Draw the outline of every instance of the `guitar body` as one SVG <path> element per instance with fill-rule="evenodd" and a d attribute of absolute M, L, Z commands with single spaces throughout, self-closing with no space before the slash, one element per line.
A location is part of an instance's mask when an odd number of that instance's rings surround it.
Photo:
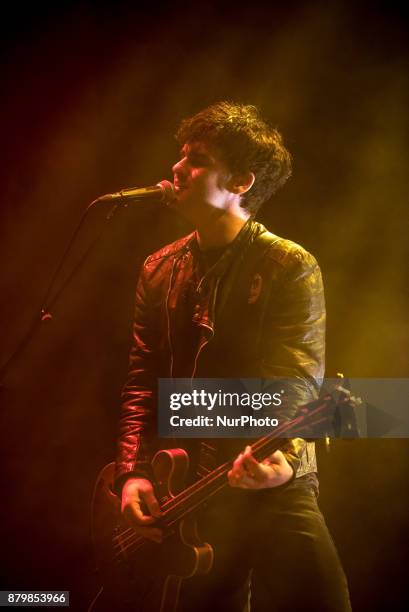
<path fill-rule="evenodd" d="M 208 473 L 198 481 L 185 488 L 185 480 L 189 463 L 187 454 L 183 449 L 162 450 L 155 455 L 152 464 L 155 479 L 155 492 L 163 514 L 156 524 L 164 531 L 163 543 L 159 544 L 137 535 L 123 518 L 120 509 L 120 501 L 113 491 L 114 463 L 109 464 L 101 471 L 94 490 L 92 527 L 98 570 L 104 586 L 100 593 L 87 612 L 111 612 L 125 603 L 127 612 L 176 612 L 181 584 L 183 580 L 198 574 L 208 573 L 213 563 L 213 550 L 210 545 L 202 541 L 198 533 L 195 518 L 198 509 L 228 485 L 228 473 L 232 466 L 235 457 Z M 257 461 L 262 461 L 281 446 L 283 438 L 294 437 L 306 427 L 327 427 L 328 419 L 333 420 L 334 410 L 342 405 L 351 406 L 356 399 L 351 397 L 350 392 L 339 385 L 334 392 L 298 408 L 298 416 L 289 421 L 284 421 L 269 434 L 253 443 L 251 447 L 253 455 Z M 103 597 L 106 603 L 102 608 L 98 605 Z"/>
<path fill-rule="evenodd" d="M 138 536 L 121 515 L 120 500 L 112 491 L 114 472 L 114 462 L 103 468 L 99 475 L 94 489 L 92 515 L 92 530 L 98 570 L 104 586 L 104 597 L 108 597 L 111 602 L 116 600 L 126 602 L 130 610 L 137 612 L 176 612 L 182 580 L 198 574 L 206 573 L 211 569 L 213 561 L 213 551 L 210 545 L 201 541 L 194 516 L 190 514 L 173 525 L 164 526 L 164 542 L 159 544 Z M 189 463 L 187 453 L 181 449 L 172 449 L 158 452 L 153 459 L 152 466 L 155 478 L 155 491 L 161 507 L 183 490 Z"/>

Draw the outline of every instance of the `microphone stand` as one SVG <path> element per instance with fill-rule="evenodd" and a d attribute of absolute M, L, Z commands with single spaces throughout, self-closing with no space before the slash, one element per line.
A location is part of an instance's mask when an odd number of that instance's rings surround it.
<path fill-rule="evenodd" d="M 54 295 L 50 297 L 59 275 L 71 251 L 77 237 L 90 211 L 94 209 L 96 205 L 101 200 L 97 199 L 90 203 L 82 214 L 78 223 L 63 253 L 47 287 L 40 309 L 40 313 L 35 315 L 32 322 L 24 336 L 10 356 L 0 368 L 0 387 L 4 380 L 11 366 L 23 351 L 37 331 L 42 323 L 49 321 L 53 318 L 51 308 L 74 277 L 84 264 L 95 247 L 105 233 L 108 223 L 111 221 L 119 207 L 124 208 L 128 206 L 126 200 L 119 200 L 112 206 L 105 218 L 106 222 L 97 236 L 88 247 L 77 263 L 65 278 L 59 288 Z"/>

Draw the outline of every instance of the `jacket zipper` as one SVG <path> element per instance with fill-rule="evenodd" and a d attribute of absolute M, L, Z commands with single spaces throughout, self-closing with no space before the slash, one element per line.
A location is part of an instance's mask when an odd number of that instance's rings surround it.
<path fill-rule="evenodd" d="M 174 360 L 170 321 L 169 301 L 173 283 L 176 264 L 178 260 L 176 256 L 175 256 L 173 261 L 169 284 L 166 299 L 167 331 L 168 342 L 170 353 L 170 378 L 173 378 L 173 372 Z M 195 357 L 193 371 L 191 377 L 193 379 L 196 373 L 199 357 L 202 351 L 208 343 L 210 339 L 206 339 L 202 342 L 201 342 Z M 215 312 L 215 306 L 220 278 L 218 278 L 215 286 L 212 304 L 212 311 Z M 213 337 L 214 333 L 214 329 L 210 326 L 202 323 L 201 326 L 209 330 Z M 203 282 L 208 274 L 211 270 L 210 269 L 201 280 L 198 286 L 197 290 L 200 291 Z"/>
<path fill-rule="evenodd" d="M 202 342 L 201 342 L 195 357 L 193 371 L 191 377 L 191 381 L 195 376 L 196 372 L 199 358 L 201 353 L 210 340 L 206 339 Z M 213 318 L 214 319 L 215 306 L 220 279 L 218 278 L 215 285 L 212 304 Z M 214 335 L 214 327 L 201 323 L 201 327 L 205 327 L 207 329 L 211 332 L 212 338 Z M 202 282 L 205 277 L 203 277 L 198 286 L 198 290 L 200 290 Z"/>
<path fill-rule="evenodd" d="M 173 363 L 174 365 L 173 348 L 171 334 L 170 320 L 169 303 L 170 295 L 173 283 L 174 275 L 177 260 L 175 256 L 174 258 L 170 278 L 168 290 L 166 298 L 166 303 L 167 325 L 168 329 L 167 330 L 168 341 L 170 353 L 170 378 L 174 377 L 173 376 Z"/>
<path fill-rule="evenodd" d="M 200 344 L 200 345 L 196 354 L 194 362 L 194 366 L 193 371 L 191 376 L 191 380 L 193 380 L 195 376 L 197 368 L 198 360 L 201 353 L 204 348 L 208 343 L 209 341 L 208 339 L 204 339 Z M 205 327 L 211 331 L 213 332 L 212 328 L 209 326 L 202 324 L 201 323 L 201 327 Z"/>

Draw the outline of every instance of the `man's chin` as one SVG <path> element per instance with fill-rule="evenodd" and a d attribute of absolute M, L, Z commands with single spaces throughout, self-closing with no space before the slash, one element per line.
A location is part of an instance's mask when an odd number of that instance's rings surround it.
<path fill-rule="evenodd" d="M 170 205 L 175 208 L 184 207 L 188 205 L 192 205 L 192 198 L 191 198 L 187 189 L 177 189 L 179 190 L 175 190 L 175 197 L 173 201 L 172 201 Z"/>

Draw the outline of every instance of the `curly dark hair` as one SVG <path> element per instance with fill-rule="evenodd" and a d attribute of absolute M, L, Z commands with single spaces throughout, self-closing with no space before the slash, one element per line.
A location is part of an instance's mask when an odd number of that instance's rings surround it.
<path fill-rule="evenodd" d="M 254 184 L 248 192 L 242 195 L 241 206 L 254 216 L 262 204 L 285 183 L 291 174 L 291 156 L 284 146 L 282 138 L 279 132 L 267 124 L 260 116 L 258 109 L 252 105 L 247 105 L 226 101 L 222 101 L 208 107 L 192 117 L 183 120 L 176 134 L 176 139 L 180 145 L 197 141 L 215 147 L 232 173 L 254 172 L 255 178 Z"/>

